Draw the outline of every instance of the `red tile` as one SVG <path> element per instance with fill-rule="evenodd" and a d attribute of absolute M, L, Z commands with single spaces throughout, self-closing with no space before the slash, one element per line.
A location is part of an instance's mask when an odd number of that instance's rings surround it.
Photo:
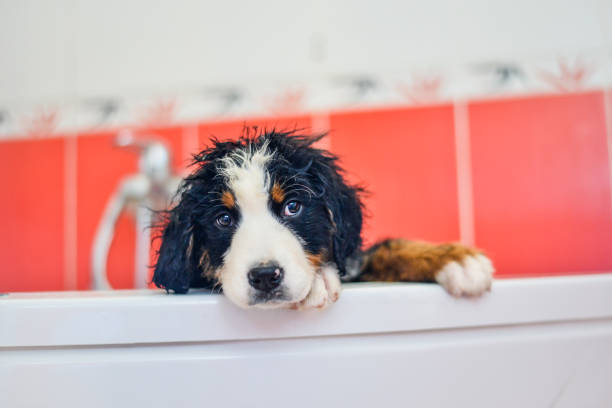
<path fill-rule="evenodd" d="M 612 210 L 603 99 L 602 93 L 552 96 L 503 101 L 474 103 L 469 106 L 471 130 L 475 224 L 476 243 L 491 254 L 497 266 L 499 276 L 566 274 L 612 270 Z"/>
<path fill-rule="evenodd" d="M 77 251 L 78 289 L 90 289 L 91 261 L 91 252 L 94 236 L 107 202 L 118 187 L 121 180 L 125 177 L 138 172 L 138 154 L 114 146 L 115 133 L 100 133 L 79 136 L 77 147 L 78 160 L 77 167 L 78 174 L 77 189 Z M 107 264 L 107 273 L 112 286 L 116 288 L 130 288 L 134 286 L 135 225 L 132 213 L 125 213 L 118 221 Z M 173 166 L 176 171 L 184 166 L 181 158 L 182 136 L 182 127 L 173 127 L 160 129 L 140 129 L 135 132 L 140 137 L 153 137 L 166 141 L 173 152 Z"/>
<path fill-rule="evenodd" d="M 2 272 L 0 272 L 0 291 L 37 291 L 62 290 L 64 286 L 64 214 L 63 210 L 64 198 L 64 139 L 49 139 L 48 140 L 12 141 L 0 143 L 0 183 L 2 187 L 4 200 L 0 200 L 0 211 L 3 215 L 3 220 L 0 224 L 0 258 L 2 262 Z"/>
<path fill-rule="evenodd" d="M 388 237 L 401 237 L 439 241 L 459 240 L 456 168 L 452 106 L 435 107 L 371 111 L 333 114 L 330 119 L 332 151 L 340 156 L 343 166 L 348 172 L 350 181 L 363 184 L 371 194 L 365 200 L 368 216 L 363 236 L 369 243 Z"/>

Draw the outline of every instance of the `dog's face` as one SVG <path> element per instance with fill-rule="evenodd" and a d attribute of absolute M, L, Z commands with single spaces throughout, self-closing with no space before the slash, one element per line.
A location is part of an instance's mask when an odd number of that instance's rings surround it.
<path fill-rule="evenodd" d="M 228 298 L 241 307 L 281 307 L 300 302 L 309 294 L 316 273 L 324 265 L 334 265 L 341 274 L 345 272 L 347 260 L 360 248 L 361 208 L 356 189 L 345 184 L 333 155 L 311 147 L 316 139 L 284 133 L 271 132 L 253 138 L 245 137 L 236 142 L 215 142 L 213 147 L 196 156 L 197 170 L 184 181 L 179 203 L 170 211 L 154 276 L 154 282 L 159 286 L 180 293 L 186 292 L 189 287 L 221 287 Z"/>

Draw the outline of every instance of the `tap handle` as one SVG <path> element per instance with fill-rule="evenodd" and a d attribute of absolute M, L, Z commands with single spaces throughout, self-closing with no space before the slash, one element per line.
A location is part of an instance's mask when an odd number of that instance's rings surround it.
<path fill-rule="evenodd" d="M 127 129 L 123 129 L 118 132 L 116 136 L 114 141 L 114 145 L 121 148 L 134 149 L 140 151 L 148 147 L 151 144 L 156 142 L 142 138 L 137 138 L 131 130 Z"/>

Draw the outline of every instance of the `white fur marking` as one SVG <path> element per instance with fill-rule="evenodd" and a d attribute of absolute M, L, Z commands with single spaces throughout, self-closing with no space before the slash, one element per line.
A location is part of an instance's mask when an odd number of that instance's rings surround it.
<path fill-rule="evenodd" d="M 492 284 L 494 269 L 491 261 L 483 255 L 478 255 L 474 256 L 468 256 L 460 263 L 454 261 L 447 264 L 436 274 L 436 281 L 454 296 L 478 296 L 490 290 Z"/>
<path fill-rule="evenodd" d="M 330 265 L 324 265 L 316 274 L 310 291 L 305 299 L 300 302 L 291 305 L 291 308 L 299 310 L 314 309 L 324 309 L 338 300 L 341 292 L 341 282 L 336 268 Z"/>
<path fill-rule="evenodd" d="M 271 213 L 268 206 L 270 178 L 266 170 L 266 164 L 273 156 L 264 145 L 261 149 L 253 150 L 251 148 L 238 151 L 227 158 L 223 159 L 225 167 L 222 173 L 235 196 L 241 219 L 228 250 L 224 257 L 224 264 L 220 271 L 220 278 L 224 292 L 228 298 L 241 307 L 249 307 L 254 289 L 249 286 L 247 275 L 250 268 L 260 263 L 271 262 L 278 263 L 284 270 L 284 278 L 281 284 L 287 297 L 286 303 L 295 302 L 306 297 L 314 283 L 315 271 L 309 262 L 298 238 Z M 254 306 L 266 308 L 283 305 L 281 304 L 260 304 Z"/>

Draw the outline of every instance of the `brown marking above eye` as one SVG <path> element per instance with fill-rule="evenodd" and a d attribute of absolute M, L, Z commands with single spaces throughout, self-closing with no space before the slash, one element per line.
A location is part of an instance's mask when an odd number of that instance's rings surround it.
<path fill-rule="evenodd" d="M 271 190 L 271 196 L 273 200 L 274 201 L 279 204 L 280 204 L 284 201 L 285 197 L 285 192 L 281 186 L 278 182 L 275 182 Z"/>
<path fill-rule="evenodd" d="M 234 208 L 235 204 L 235 200 L 233 195 L 232 193 L 228 191 L 224 191 L 221 196 L 221 200 L 226 207 L 230 209 Z"/>

